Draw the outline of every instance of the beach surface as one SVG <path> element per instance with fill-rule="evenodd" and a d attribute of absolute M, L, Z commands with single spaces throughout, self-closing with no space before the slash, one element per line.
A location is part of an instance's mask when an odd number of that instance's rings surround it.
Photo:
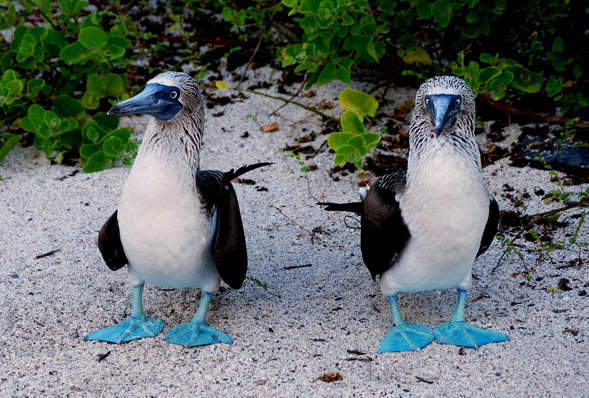
<path fill-rule="evenodd" d="M 122 166 L 91 174 L 78 173 L 78 168 L 51 164 L 37 148 L 17 146 L 0 165 L 0 396 L 141 397 L 191 396 L 282 397 L 447 396 L 451 397 L 556 396 L 579 397 L 589 395 L 589 273 L 586 264 L 571 267 L 567 261 L 588 255 L 575 246 L 546 254 L 523 251 L 525 263 L 513 253 L 504 254 L 505 246 L 497 240 L 473 265 L 473 288 L 468 294 L 466 318 L 472 324 L 509 334 L 510 341 L 471 349 L 432 343 L 419 352 L 376 354 L 378 344 L 391 328 L 391 311 L 362 261 L 359 229 L 353 215 L 325 212 L 316 201 L 349 202 L 358 200 L 358 172 L 329 177 L 334 155 L 326 149 L 321 118 L 291 104 L 269 116 L 282 103 L 250 93 L 224 106 L 208 109 L 200 168 L 226 170 L 257 162 L 275 163 L 242 176 L 248 183 L 234 183 L 240 205 L 248 247 L 249 277 L 267 285 L 267 291 L 248 279 L 239 291 L 224 285 L 212 298 L 207 324 L 232 336 L 234 345 L 218 344 L 189 349 L 163 341 L 164 334 L 175 325 L 191 321 L 200 300 L 200 289 L 159 288 L 146 284 L 144 304 L 147 315 L 165 320 L 163 332 L 156 337 L 137 340 L 120 345 L 83 339 L 88 333 L 128 318 L 131 308 L 131 288 L 126 279 L 126 270 L 109 271 L 96 246 L 98 231 L 117 206 L 120 192 L 131 168 Z M 487 185 L 502 210 L 514 210 L 518 197 L 524 202 L 517 209 L 528 216 L 557 208 L 563 203 L 545 203 L 542 193 L 557 188 L 548 171 L 510 166 L 506 158 L 483 169 Z M 407 321 L 432 327 L 451 318 L 456 304 L 456 291 L 399 294 L 399 308 Z M 337 117 L 341 114 L 337 99 L 344 85 L 334 82 L 315 90 L 317 96 L 298 100 L 314 106 L 324 101 L 334 106 L 324 112 Z M 278 150 L 313 132 L 317 137 L 306 144 L 318 150 L 309 160 L 301 154 L 303 164 L 317 169 L 304 174 L 299 161 Z M 559 218 L 570 224 L 558 231 L 554 240 L 568 241 L 585 209 L 571 208 Z M 411 88 L 390 89 L 387 98 L 397 101 L 386 109 L 388 113 L 415 93 Z M 141 138 L 148 116 L 121 119 Z M 258 69 L 250 81 L 276 78 L 268 68 Z M 320 376 L 338 371 L 344 379 L 326 383 Z M 587 222 L 579 229 L 578 241 L 589 242 Z M 258 127 L 277 121 L 279 131 L 264 133 Z M 367 84 L 355 83 L 353 89 L 367 90 Z M 576 192 L 588 186 L 565 187 Z"/>

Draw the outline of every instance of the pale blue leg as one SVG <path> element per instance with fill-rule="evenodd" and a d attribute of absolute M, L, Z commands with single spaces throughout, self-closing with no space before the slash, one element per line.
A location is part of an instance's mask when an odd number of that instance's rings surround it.
<path fill-rule="evenodd" d="M 458 293 L 457 306 L 454 314 L 452 320 L 434 327 L 434 333 L 436 338 L 439 343 L 476 348 L 489 343 L 495 342 L 508 341 L 509 337 L 505 334 L 473 326 L 465 322 L 464 310 L 467 292 L 458 288 Z"/>
<path fill-rule="evenodd" d="M 173 328 L 165 335 L 164 340 L 187 347 L 189 347 L 219 343 L 233 344 L 232 338 L 224 332 L 211 328 L 205 324 L 208 307 L 213 293 L 201 292 L 201 300 L 198 309 L 190 323 L 182 324 Z"/>
<path fill-rule="evenodd" d="M 121 343 L 145 337 L 153 337 L 160 333 L 164 325 L 164 321 L 156 318 L 147 318 L 143 308 L 142 296 L 144 284 L 133 287 L 133 301 L 130 319 L 125 321 L 96 331 L 86 336 L 86 340 L 98 340 L 116 343 Z"/>
<path fill-rule="evenodd" d="M 396 295 L 388 296 L 392 313 L 394 327 L 381 342 L 377 351 L 378 353 L 402 351 L 418 351 L 434 340 L 434 335 L 429 327 L 422 325 L 405 323 L 399 311 L 396 298 Z"/>

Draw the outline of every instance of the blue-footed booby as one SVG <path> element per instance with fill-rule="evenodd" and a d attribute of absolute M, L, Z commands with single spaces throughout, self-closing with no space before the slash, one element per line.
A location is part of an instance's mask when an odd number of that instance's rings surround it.
<path fill-rule="evenodd" d="M 475 102 L 473 92 L 462 79 L 451 76 L 439 76 L 431 79 L 421 85 L 416 94 L 415 105 L 409 132 L 409 153 L 407 170 L 381 176 L 370 189 L 360 191 L 361 202 L 342 204 L 324 203 L 330 211 L 351 211 L 361 214 L 361 249 L 364 261 L 373 278 L 380 276 L 379 282 L 382 293 L 389 299 L 393 320 L 393 328 L 379 345 L 378 352 L 418 350 L 431 342 L 435 338 L 440 343 L 477 348 L 487 343 L 509 340 L 505 334 L 472 326 L 465 322 L 464 310 L 467 291 L 471 288 L 473 261 L 490 246 L 496 233 L 499 219 L 499 209 L 496 202 L 486 189 L 483 178 L 479 151 L 475 141 Z M 397 307 L 397 292 L 409 292 L 457 288 L 458 294 L 457 306 L 451 321 L 437 326 L 432 330 L 424 325 L 405 323 Z"/>
<path fill-rule="evenodd" d="M 201 287 L 201 298 L 199 307 L 190 323 L 175 326 L 165 336 L 166 341 L 189 347 L 217 343 L 233 343 L 230 336 L 206 325 L 206 316 L 212 295 L 219 288 L 221 279 L 233 288 L 239 289 L 245 279 L 247 268 L 247 255 L 245 237 L 236 194 L 230 181 L 247 172 L 271 163 L 260 163 L 225 172 L 199 169 L 199 159 L 204 123 L 203 100 L 195 80 L 185 73 L 166 72 L 151 79 L 141 93 L 114 106 L 108 114 L 126 115 L 140 113 L 153 116 L 149 123 L 137 157 L 122 191 L 118 208 L 99 232 L 98 245 L 106 264 L 114 271 L 128 264 L 128 279 L 133 288 L 131 319 L 89 334 L 86 339 L 121 343 L 144 337 L 155 336 L 163 329 L 163 320 L 147 317 L 143 309 L 142 294 L 145 281 L 159 287 Z"/>

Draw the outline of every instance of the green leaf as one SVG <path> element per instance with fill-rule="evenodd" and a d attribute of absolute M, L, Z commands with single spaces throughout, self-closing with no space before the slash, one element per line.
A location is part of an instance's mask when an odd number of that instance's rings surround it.
<path fill-rule="evenodd" d="M 499 75 L 501 73 L 501 69 L 491 66 L 492 67 L 485 68 L 480 70 L 477 77 L 477 84 L 481 85 L 485 85 L 486 82 L 492 78 Z"/>
<path fill-rule="evenodd" d="M 115 158 L 122 155 L 123 149 L 123 145 L 122 141 L 118 138 L 113 136 L 103 142 L 103 150 L 107 157 Z"/>
<path fill-rule="evenodd" d="M 82 130 L 82 135 L 85 143 L 90 143 L 99 142 L 107 133 L 97 124 L 95 120 L 89 120 L 84 126 Z"/>
<path fill-rule="evenodd" d="M 37 104 L 32 104 L 28 109 L 28 117 L 23 118 L 19 123 L 20 127 L 28 131 L 36 133 L 41 127 L 43 123 L 43 119 L 45 111 L 41 106 Z"/>
<path fill-rule="evenodd" d="M 129 41 L 124 37 L 119 35 L 113 34 L 109 34 L 108 37 L 108 45 L 115 45 L 121 48 L 125 49 L 129 47 L 130 45 Z"/>
<path fill-rule="evenodd" d="M 355 135 L 351 133 L 341 132 L 335 132 L 331 134 L 330 134 L 328 138 L 328 144 L 331 149 L 336 150 L 345 145 L 347 145 L 348 141 L 355 136 Z"/>
<path fill-rule="evenodd" d="M 109 115 L 103 112 L 99 112 L 94 116 L 92 120 L 105 131 L 110 131 L 115 129 L 118 127 L 120 119 L 118 115 Z"/>
<path fill-rule="evenodd" d="M 74 118 L 79 118 L 85 115 L 85 111 L 83 107 L 79 101 L 67 95 L 60 95 L 58 99 L 54 103 L 52 110 L 54 112 L 62 119 L 69 117 Z"/>
<path fill-rule="evenodd" d="M 103 79 L 104 84 L 107 95 L 117 97 L 124 93 L 124 84 L 123 80 L 120 75 L 112 73 L 106 75 Z"/>
<path fill-rule="evenodd" d="M 452 16 L 452 10 L 450 2 L 447 0 L 436 0 L 432 7 L 432 13 L 437 24 L 442 28 L 448 27 Z"/>
<path fill-rule="evenodd" d="M 354 19 L 348 14 L 344 14 L 342 19 L 341 24 L 343 26 L 350 26 L 354 24 Z"/>
<path fill-rule="evenodd" d="M 87 81 L 86 87 L 88 91 L 95 92 L 101 94 L 103 94 L 106 90 L 106 86 L 104 81 L 95 73 L 93 73 L 88 76 Z"/>
<path fill-rule="evenodd" d="M 372 96 L 349 88 L 346 88 L 340 93 L 339 100 L 340 107 L 346 110 L 354 111 L 359 117 L 361 122 L 366 115 L 370 116 L 374 116 L 378 107 L 378 103 Z"/>
<path fill-rule="evenodd" d="M 108 45 L 108 49 L 110 53 L 110 60 L 113 60 L 122 57 L 125 53 L 125 48 L 120 47 L 116 45 Z"/>
<path fill-rule="evenodd" d="M 399 44 L 405 47 L 407 51 L 410 51 L 415 47 L 416 43 L 415 36 L 408 33 L 406 33 L 398 39 Z"/>
<path fill-rule="evenodd" d="M 103 142 L 105 142 L 111 138 L 115 137 L 121 141 L 122 145 L 126 145 L 133 142 L 130 141 L 130 140 L 132 133 L 130 129 L 128 128 L 120 128 L 109 133 L 103 138 Z"/>
<path fill-rule="evenodd" d="M 97 147 L 99 146 L 92 144 L 88 145 L 84 145 L 80 147 L 80 151 L 79 152 L 81 157 L 84 158 L 89 158 L 100 149 Z"/>
<path fill-rule="evenodd" d="M 27 83 L 28 99 L 31 100 L 35 98 L 44 86 L 45 84 L 44 80 L 40 78 L 36 78 L 28 81 Z"/>
<path fill-rule="evenodd" d="M 84 65 L 92 55 L 88 49 L 84 45 L 78 41 L 77 41 L 62 49 L 59 55 L 59 58 L 69 65 L 75 64 L 79 64 Z"/>
<path fill-rule="evenodd" d="M 366 144 L 366 148 L 368 151 L 374 147 L 377 146 L 381 139 L 381 135 L 380 134 L 367 132 L 367 133 L 362 134 L 362 136 L 365 140 Z"/>
<path fill-rule="evenodd" d="M 355 135 L 365 133 L 365 128 L 362 121 L 356 113 L 352 111 L 347 111 L 342 114 L 340 121 L 343 131 L 347 133 L 351 133 Z"/>
<path fill-rule="evenodd" d="M 466 19 L 467 23 L 471 24 L 475 23 L 479 21 L 479 17 L 478 12 L 474 9 L 472 9 L 467 15 Z"/>
<path fill-rule="evenodd" d="M 411 51 L 407 51 L 403 57 L 403 61 L 409 64 L 417 63 L 421 63 L 425 65 L 432 65 L 432 60 L 425 50 L 421 47 L 414 47 Z"/>
<path fill-rule="evenodd" d="M 494 57 L 487 53 L 482 53 L 479 58 L 481 62 L 482 62 L 495 66 L 497 62 L 498 58 L 498 54 Z"/>
<path fill-rule="evenodd" d="M 230 88 L 230 84 L 224 81 L 216 81 L 215 84 L 218 89 L 222 91 L 225 91 Z"/>
<path fill-rule="evenodd" d="M 555 53 L 559 53 L 563 51 L 564 49 L 564 45 L 562 40 L 560 37 L 556 37 L 553 44 L 552 48 L 552 52 Z"/>
<path fill-rule="evenodd" d="M 582 73 L 582 67 L 580 64 L 576 64 L 573 69 L 572 74 L 575 80 L 577 80 L 581 77 Z"/>
<path fill-rule="evenodd" d="M 0 141 L 1 146 L 0 149 L 0 161 L 2 161 L 7 155 L 18 143 L 21 139 L 21 135 L 12 134 L 6 133 L 7 134 L 2 134 L 2 137 L 4 142 Z"/>
<path fill-rule="evenodd" d="M 83 168 L 84 173 L 91 173 L 95 172 L 102 171 L 106 168 L 106 155 L 104 151 L 98 151 L 91 155 L 87 163 Z"/>
<path fill-rule="evenodd" d="M 417 13 L 419 17 L 420 18 L 424 20 L 431 18 L 432 14 L 432 3 L 428 0 L 418 0 L 415 6 Z"/>
<path fill-rule="evenodd" d="M 81 99 L 81 103 L 83 107 L 89 110 L 94 110 L 98 108 L 101 96 L 97 93 L 93 91 L 94 92 L 89 91 L 85 93 Z"/>
<path fill-rule="evenodd" d="M 543 84 L 543 80 L 541 76 L 537 73 L 532 72 L 526 69 L 519 65 L 509 67 L 509 70 L 514 76 L 511 86 L 519 90 L 523 91 L 527 93 L 533 93 L 538 92 L 541 88 Z"/>
<path fill-rule="evenodd" d="M 354 146 L 357 150 L 361 157 L 365 156 L 367 153 L 366 142 L 363 136 L 359 135 L 354 137 L 348 141 L 348 145 L 350 145 Z M 354 158 L 349 160 L 354 161 Z"/>
<path fill-rule="evenodd" d="M 100 21 L 96 12 L 93 12 L 87 16 L 82 23 L 81 27 L 79 28 L 83 29 L 89 27 L 94 27 L 100 29 L 101 29 L 100 22 Z"/>
<path fill-rule="evenodd" d="M 334 80 L 338 79 L 338 77 L 335 73 L 336 67 L 333 63 L 328 63 L 324 68 L 320 75 L 318 80 L 316 84 L 318 88 L 322 85 Z"/>
<path fill-rule="evenodd" d="M 336 157 L 335 155 L 334 162 L 335 164 L 342 165 L 346 163 L 349 159 L 353 158 L 353 154 L 355 154 L 356 150 L 355 146 L 349 145 L 346 145 L 339 147 L 336 152 Z"/>
<path fill-rule="evenodd" d="M 81 30 L 77 40 L 82 44 L 88 49 L 92 49 L 99 50 L 108 45 L 108 38 L 105 32 L 101 28 L 95 27 L 86 27 Z"/>

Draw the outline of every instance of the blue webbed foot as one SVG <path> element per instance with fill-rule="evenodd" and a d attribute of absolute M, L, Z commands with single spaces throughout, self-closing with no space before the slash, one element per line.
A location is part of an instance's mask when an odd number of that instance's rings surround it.
<path fill-rule="evenodd" d="M 164 321 L 156 318 L 148 318 L 143 310 L 142 297 L 144 283 L 133 287 L 133 301 L 130 319 L 120 323 L 93 332 L 86 336 L 86 340 L 97 340 L 117 343 L 121 343 L 145 337 L 153 337 L 160 333 L 164 325 Z"/>
<path fill-rule="evenodd" d="M 452 320 L 434 327 L 434 333 L 438 342 L 442 344 L 450 344 L 460 346 L 470 347 L 475 349 L 485 344 L 495 342 L 508 341 L 509 337 L 505 334 L 498 332 L 477 327 L 466 323 L 464 314 L 466 297 L 467 292 L 459 288 L 458 291 L 457 305 Z"/>
<path fill-rule="evenodd" d="M 394 327 L 381 342 L 377 351 L 379 353 L 403 351 L 418 351 L 435 339 L 431 329 L 427 326 L 416 324 L 410 324 L 404 323 L 404 324 Z"/>
<path fill-rule="evenodd" d="M 230 336 L 223 332 L 210 327 L 205 324 L 206 316 L 212 295 L 210 292 L 203 291 L 201 294 L 201 300 L 196 313 L 190 323 L 183 324 L 176 326 L 169 331 L 164 338 L 165 341 L 189 347 L 197 346 L 220 343 L 232 344 L 233 340 Z"/>
<path fill-rule="evenodd" d="M 431 329 L 426 326 L 417 324 L 405 323 L 399 311 L 396 298 L 396 295 L 388 296 L 391 309 L 394 326 L 381 342 L 377 350 L 378 353 L 405 351 L 418 351 L 435 339 Z"/>
<path fill-rule="evenodd" d="M 485 344 L 495 342 L 508 341 L 509 337 L 505 334 L 491 330 L 480 328 L 469 324 L 464 321 L 460 321 L 458 322 L 447 322 L 434 327 L 434 333 L 438 342 L 442 344 L 450 344 L 460 346 L 470 347 L 475 349 Z"/>
<path fill-rule="evenodd" d="M 220 343 L 232 344 L 233 340 L 230 336 L 223 332 L 210 327 L 204 324 L 192 323 L 182 324 L 174 327 L 165 335 L 164 340 L 168 342 L 190 347 Z"/>
<path fill-rule="evenodd" d="M 97 340 L 118 343 L 122 343 L 145 337 L 153 337 L 160 333 L 164 325 L 164 321 L 160 319 L 143 317 L 139 318 L 132 317 L 125 321 L 93 332 L 86 336 L 86 340 Z"/>

